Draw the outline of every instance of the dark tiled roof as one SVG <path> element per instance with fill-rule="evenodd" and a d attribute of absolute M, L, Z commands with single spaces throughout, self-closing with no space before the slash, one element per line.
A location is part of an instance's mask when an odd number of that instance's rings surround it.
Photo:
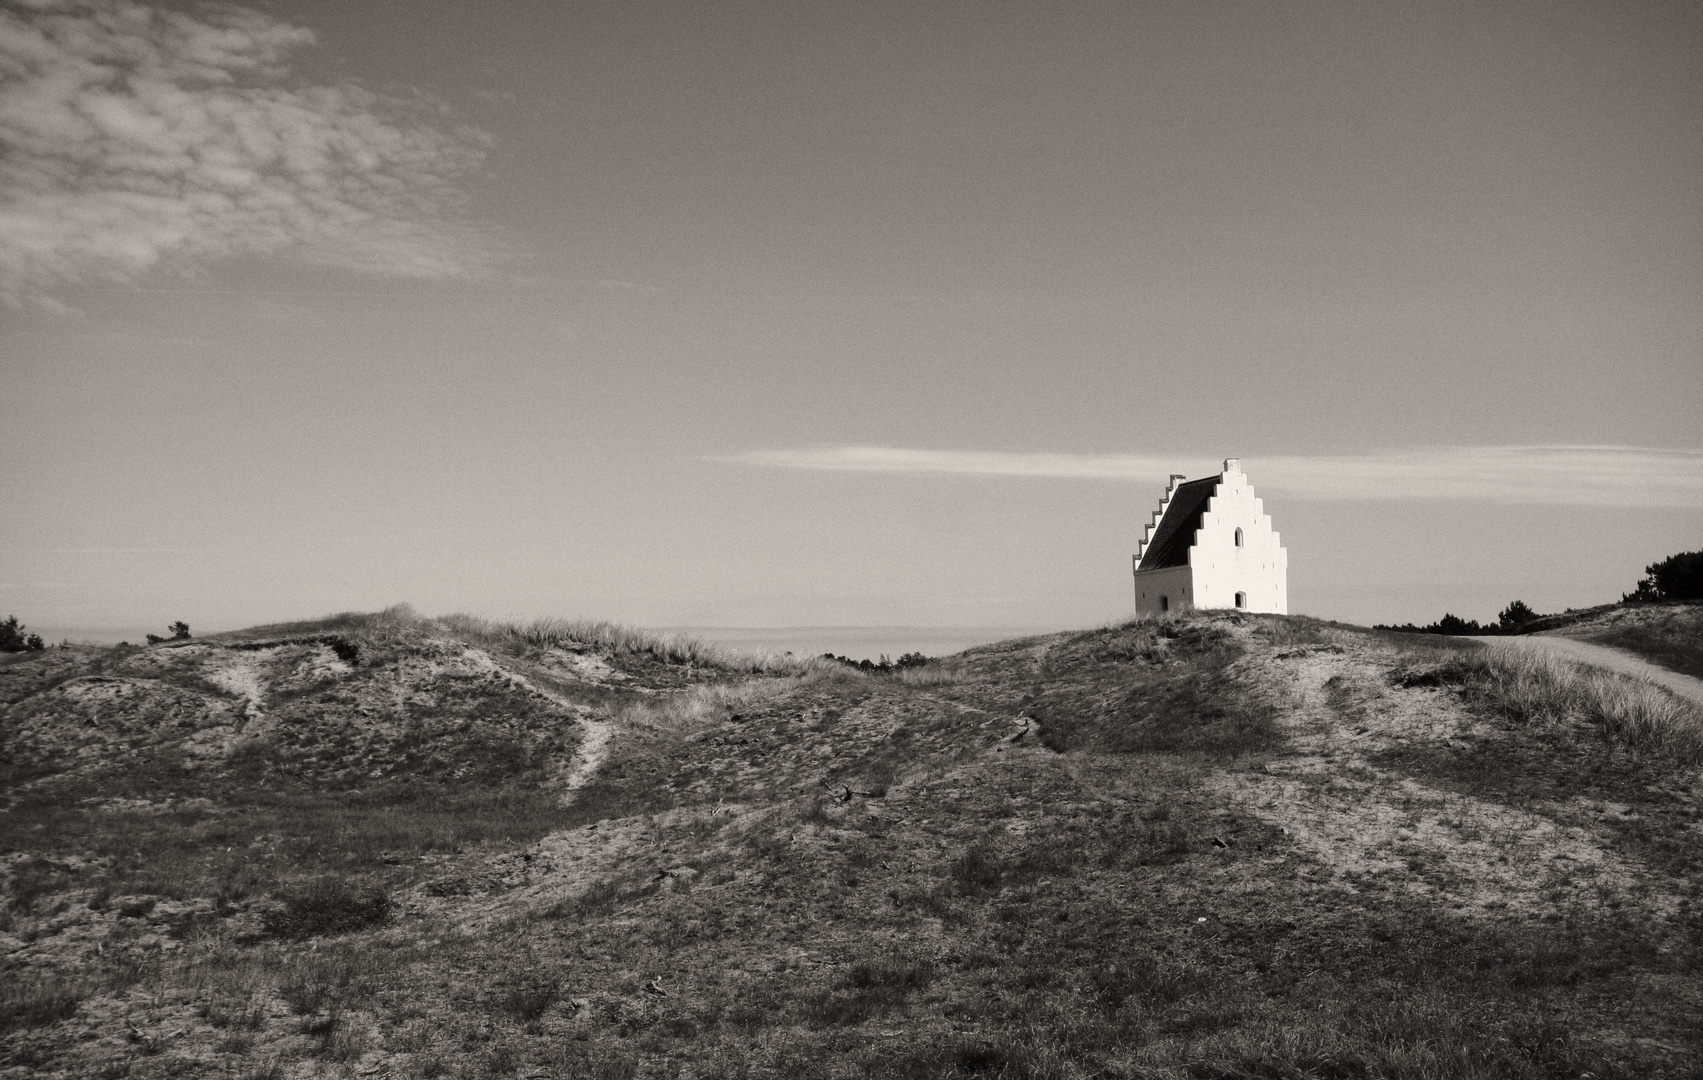
<path fill-rule="evenodd" d="M 1151 542 L 1144 553 L 1138 568 L 1144 570 L 1187 565 L 1187 552 L 1193 544 L 1208 502 L 1221 479 L 1216 475 L 1180 484 L 1174 492 Z"/>

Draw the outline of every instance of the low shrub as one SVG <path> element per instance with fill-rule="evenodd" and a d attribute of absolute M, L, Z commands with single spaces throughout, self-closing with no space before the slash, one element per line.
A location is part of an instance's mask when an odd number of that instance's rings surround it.
<path fill-rule="evenodd" d="M 1229 757 L 1266 750 L 1281 742 L 1282 736 L 1269 711 L 1248 699 L 1245 689 L 1221 666 L 1213 665 L 1134 680 L 1084 702 L 1079 695 L 1047 696 L 1031 710 L 1040 725 L 1040 742 L 1056 752 L 1083 750 L 1116 753 L 1199 753 L 1214 757 Z"/>
<path fill-rule="evenodd" d="M 1004 871 L 997 848 L 989 840 L 983 839 L 970 844 L 950 865 L 950 875 L 960 892 L 966 895 L 984 895 L 998 892 L 1004 881 Z"/>
<path fill-rule="evenodd" d="M 602 917 L 611 913 L 619 906 L 624 897 L 622 883 L 616 880 L 606 879 L 595 883 L 578 896 L 556 902 L 542 912 L 542 916 L 549 919 L 588 920 Z"/>
<path fill-rule="evenodd" d="M 87 992 L 83 988 L 55 980 L 35 982 L 10 981 L 0 993 L 0 1034 L 13 1029 L 44 1026 L 68 1019 L 76 1014 Z"/>
<path fill-rule="evenodd" d="M 290 971 L 279 983 L 278 992 L 281 999 L 298 1015 L 310 1016 L 335 1003 L 337 995 L 337 986 L 333 974 L 325 966 L 308 964 Z"/>
<path fill-rule="evenodd" d="M 323 877 L 284 897 L 282 907 L 267 911 L 262 920 L 267 932 L 279 937 L 298 939 L 363 930 L 384 924 L 392 914 L 392 901 L 387 890 L 378 885 L 357 890 L 338 877 Z"/>
<path fill-rule="evenodd" d="M 903 1005 L 912 993 L 926 988 L 936 976 L 933 964 L 927 959 L 896 957 L 881 961 L 861 961 L 854 963 L 828 991 L 815 999 L 810 1010 L 813 1018 L 819 1022 L 841 1025 L 851 1025 L 864 1022 L 889 1010 Z"/>
<path fill-rule="evenodd" d="M 960 1037 L 956 1039 L 902 1050 L 884 1063 L 878 1076 L 920 1080 L 950 1077 L 984 1077 L 1014 1080 L 1051 1080 L 1079 1074 L 1079 1070 L 1037 1044 L 1037 1040 L 1016 1034 L 1005 1034 L 990 1038 Z"/>
<path fill-rule="evenodd" d="M 215 996 L 201 1005 L 200 1013 L 213 1027 L 241 1031 L 255 1031 L 264 1027 L 266 1020 L 266 1011 L 264 1003 L 248 996 Z"/>
<path fill-rule="evenodd" d="M 498 998 L 496 1003 L 502 1011 L 526 1023 L 535 1022 L 544 1016 L 561 996 L 561 982 L 559 978 L 541 975 L 530 978 L 505 990 Z"/>

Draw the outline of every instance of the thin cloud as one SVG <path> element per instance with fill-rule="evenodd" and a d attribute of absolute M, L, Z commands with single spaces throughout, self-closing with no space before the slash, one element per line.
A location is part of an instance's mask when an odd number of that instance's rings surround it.
<path fill-rule="evenodd" d="M 1506 446 L 1498 447 L 1426 447 L 1370 455 L 1244 457 L 1243 466 L 1260 490 L 1300 498 L 1328 500 L 1407 499 L 1478 500 L 1533 504 L 1703 509 L 1703 450 L 1668 450 L 1620 446 Z M 1181 457 L 954 451 L 850 446 L 756 451 L 720 459 L 749 465 L 838 472 L 1086 479 L 1163 484 L 1172 471 L 1197 476 L 1215 469 L 1217 462 Z"/>
<path fill-rule="evenodd" d="M 455 223 L 456 180 L 479 166 L 484 138 L 475 132 L 449 127 L 427 102 L 341 85 L 309 85 L 289 77 L 289 55 L 315 41 L 310 31 L 246 9 L 218 5 L 193 16 L 124 0 L 38 0 L 0 15 L 0 300 L 57 306 L 48 293 L 66 284 L 104 279 L 127 283 L 157 264 L 240 254 L 286 253 L 306 261 L 396 277 L 438 279 L 478 274 L 493 253 L 470 229 Z"/>
<path fill-rule="evenodd" d="M 98 555 L 121 554 L 199 554 L 206 550 L 202 548 L 170 547 L 88 547 L 74 548 L 46 549 L 55 554 L 93 554 Z"/>

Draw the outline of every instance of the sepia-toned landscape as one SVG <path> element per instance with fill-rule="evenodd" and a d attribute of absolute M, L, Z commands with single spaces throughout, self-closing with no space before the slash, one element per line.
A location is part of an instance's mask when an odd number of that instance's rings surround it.
<path fill-rule="evenodd" d="M 0 1080 L 1703 1080 L 1703 86 L 1703 2 L 1007 0 L 504 0 L 0 0 Z"/>
<path fill-rule="evenodd" d="M 1702 1056 L 1703 729 L 1697 707 L 1646 682 L 1468 640 L 1377 632 L 1305 618 L 1208 611 L 1004 642 L 871 674 L 832 660 L 745 656 L 596 623 L 503 624 L 396 609 L 139 646 L 69 647 L 13 655 L 0 672 L 6 715 L 2 1035 L 6 1077 L 739 1077 L 1633 1077 L 1693 1075 Z M 1696 603 L 1607 608 L 1550 632 L 1656 642 L 1697 655 L 1703 611 Z"/>

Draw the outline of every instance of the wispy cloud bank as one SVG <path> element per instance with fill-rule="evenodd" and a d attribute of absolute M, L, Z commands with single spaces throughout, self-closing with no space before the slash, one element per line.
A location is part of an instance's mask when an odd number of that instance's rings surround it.
<path fill-rule="evenodd" d="M 1358 456 L 1283 456 L 1243 458 L 1243 465 L 1258 489 L 1300 498 L 1335 500 L 1384 499 L 1490 500 L 1510 503 L 1703 509 L 1703 451 L 1611 446 L 1505 446 L 1501 447 L 1429 447 Z M 923 450 L 881 447 L 831 447 L 747 452 L 726 460 L 752 465 L 828 471 L 1007 477 L 1040 477 L 1132 481 L 1162 486 L 1170 472 L 1185 471 L 1192 477 L 1215 470 L 1216 463 L 1196 459 L 1149 456 Z"/>
<path fill-rule="evenodd" d="M 402 277 L 445 278 L 477 272 L 489 254 L 473 233 L 450 220 L 458 196 L 453 182 L 480 163 L 482 136 L 448 125 L 428 102 L 373 93 L 351 85 L 313 86 L 289 78 L 289 54 L 313 42 L 312 32 L 245 9 L 219 5 L 194 16 L 121 0 L 33 0 L 0 15 L 0 299 L 43 301 L 61 284 L 92 279 L 127 281 L 162 260 L 285 251 L 312 262 Z"/>

